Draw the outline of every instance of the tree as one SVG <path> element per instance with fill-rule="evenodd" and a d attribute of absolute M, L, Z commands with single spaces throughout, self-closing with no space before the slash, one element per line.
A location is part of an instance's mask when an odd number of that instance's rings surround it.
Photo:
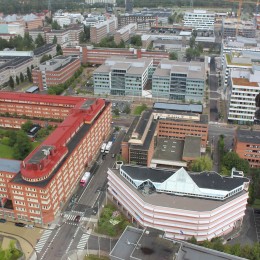
<path fill-rule="evenodd" d="M 30 50 L 34 49 L 34 45 L 32 37 L 30 36 L 28 32 L 27 31 L 24 35 L 24 38 L 22 44 L 23 42 L 23 49 L 26 50 Z"/>
<path fill-rule="evenodd" d="M 14 158 L 18 160 L 23 160 L 30 152 L 32 148 L 32 143 L 28 136 L 27 137 L 26 133 L 21 130 L 20 129 L 17 133 L 16 138 L 16 142 L 14 146 L 13 153 Z"/>
<path fill-rule="evenodd" d="M 248 161 L 240 158 L 237 153 L 233 152 L 229 152 L 223 157 L 222 164 L 229 172 L 234 167 L 238 170 L 240 170 L 244 172 L 244 173 L 248 173 L 250 168 L 249 163 Z"/>
<path fill-rule="evenodd" d="M 178 60 L 178 53 L 176 52 L 170 52 L 169 55 L 169 59 L 172 60 Z"/>
<path fill-rule="evenodd" d="M 131 109 L 129 104 L 128 103 L 125 107 L 123 112 L 127 114 L 130 114 L 131 113 Z"/>
<path fill-rule="evenodd" d="M 32 83 L 32 75 L 30 70 L 28 66 L 27 68 L 27 77 L 30 83 L 31 81 Z"/>
<path fill-rule="evenodd" d="M 56 35 L 54 35 L 53 42 L 53 44 L 57 44 L 57 39 Z"/>
<path fill-rule="evenodd" d="M 61 28 L 61 27 L 56 20 L 52 22 L 51 25 L 53 30 L 60 30 Z"/>
<path fill-rule="evenodd" d="M 191 170 L 195 172 L 210 171 L 212 170 L 213 164 L 213 163 L 209 156 L 205 155 L 207 156 L 203 156 L 195 160 L 191 163 Z"/>
<path fill-rule="evenodd" d="M 121 40 L 117 47 L 120 48 L 125 48 L 125 42 L 122 40 Z"/>
<path fill-rule="evenodd" d="M 119 116 L 120 112 L 118 108 L 115 108 L 113 111 L 115 115 L 115 116 Z"/>
<path fill-rule="evenodd" d="M 59 55 L 63 55 L 63 52 L 60 44 L 57 44 L 56 49 L 56 55 L 58 56 Z"/>
<path fill-rule="evenodd" d="M 20 72 L 20 80 L 22 84 L 24 81 L 24 76 L 22 72 Z"/>
<path fill-rule="evenodd" d="M 14 81 L 12 77 L 13 76 L 10 76 L 9 81 L 9 85 L 11 89 L 14 89 Z"/>
<path fill-rule="evenodd" d="M 16 74 L 16 84 L 19 85 L 20 81 L 18 76 Z"/>
<path fill-rule="evenodd" d="M 137 46 L 142 46 L 142 42 L 141 37 L 140 35 L 135 35 L 131 37 L 130 40 L 130 44 Z"/>
<path fill-rule="evenodd" d="M 36 47 L 38 48 L 44 45 L 45 43 L 45 41 L 41 34 L 39 33 L 36 39 L 35 40 Z"/>
<path fill-rule="evenodd" d="M 40 62 L 41 63 L 42 63 L 51 59 L 51 57 L 49 55 L 45 54 L 41 57 Z"/>
<path fill-rule="evenodd" d="M 22 123 L 21 128 L 25 133 L 29 132 L 29 131 L 32 127 L 33 124 L 32 121 L 29 120 L 27 121 L 23 124 Z"/>

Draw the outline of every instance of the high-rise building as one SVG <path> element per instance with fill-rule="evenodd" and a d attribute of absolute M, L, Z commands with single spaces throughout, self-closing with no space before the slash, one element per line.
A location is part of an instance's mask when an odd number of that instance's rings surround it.
<path fill-rule="evenodd" d="M 133 0 L 125 0 L 125 12 L 128 13 L 132 13 L 133 11 Z"/>

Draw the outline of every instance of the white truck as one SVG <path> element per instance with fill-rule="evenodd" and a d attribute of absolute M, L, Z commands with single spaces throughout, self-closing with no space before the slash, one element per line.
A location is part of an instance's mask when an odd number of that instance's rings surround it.
<path fill-rule="evenodd" d="M 106 148 L 106 145 L 108 144 L 104 143 L 103 143 L 101 147 L 101 153 L 104 153 Z"/>
<path fill-rule="evenodd" d="M 105 149 L 105 153 L 109 153 L 109 152 L 111 148 L 113 143 L 111 142 L 113 141 L 109 141 L 107 144 Z"/>

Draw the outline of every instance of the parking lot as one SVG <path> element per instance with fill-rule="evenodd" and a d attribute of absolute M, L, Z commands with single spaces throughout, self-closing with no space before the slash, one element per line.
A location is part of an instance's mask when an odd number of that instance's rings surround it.
<path fill-rule="evenodd" d="M 131 105 L 130 101 L 114 101 L 116 100 L 112 101 L 112 110 L 118 109 L 120 114 L 123 113 L 124 113 L 124 112 L 126 108 L 126 107 Z"/>

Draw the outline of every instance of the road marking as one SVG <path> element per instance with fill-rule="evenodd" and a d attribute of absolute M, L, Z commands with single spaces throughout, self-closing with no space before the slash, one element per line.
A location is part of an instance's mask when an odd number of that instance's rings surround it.
<path fill-rule="evenodd" d="M 77 249 L 85 249 L 86 244 L 90 236 L 89 234 L 83 234 L 77 246 Z"/>
<path fill-rule="evenodd" d="M 75 237 L 76 237 L 78 232 L 80 228 L 79 225 L 75 232 L 71 241 L 66 251 L 67 254 L 68 252 L 69 251 L 71 246 L 73 242 Z"/>
<path fill-rule="evenodd" d="M 70 221 L 74 221 L 76 217 L 76 215 L 69 214 L 65 214 L 64 217 L 65 219 L 66 217 L 66 220 Z M 88 217 L 82 217 L 81 215 L 80 221 L 84 221 L 88 220 Z"/>
<path fill-rule="evenodd" d="M 91 177 L 90 181 L 88 183 L 83 192 L 78 200 L 79 203 L 80 201 L 87 189 L 93 179 L 93 177 Z"/>
<path fill-rule="evenodd" d="M 40 253 L 45 244 L 52 232 L 52 230 L 45 230 L 45 231 L 41 237 L 39 241 L 35 247 L 35 251 L 38 253 Z"/>

